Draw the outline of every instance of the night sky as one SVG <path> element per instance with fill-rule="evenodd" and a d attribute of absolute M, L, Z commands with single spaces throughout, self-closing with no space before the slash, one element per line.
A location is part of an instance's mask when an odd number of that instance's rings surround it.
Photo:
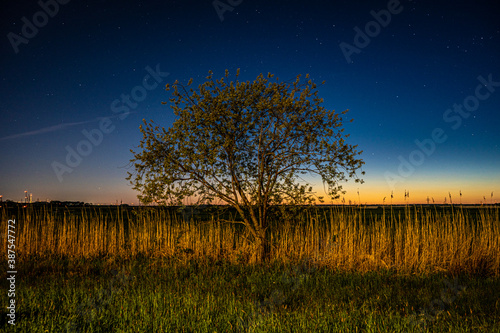
<path fill-rule="evenodd" d="M 211 69 L 216 79 L 222 77 L 226 68 L 233 74 L 241 67 L 240 80 L 253 80 L 261 73 L 272 73 L 286 81 L 308 72 L 315 82 L 327 81 L 318 90 L 326 108 L 341 111 L 347 109 L 355 122 L 345 125 L 350 144 L 358 144 L 364 161 L 365 183 L 360 185 L 351 181 L 344 185 L 346 202 L 390 203 L 391 190 L 394 195 L 393 203 L 403 203 L 405 190 L 410 192 L 409 203 L 442 202 L 451 194 L 454 202 L 469 203 L 500 201 L 500 22 L 498 1 L 266 1 L 234 0 L 172 1 L 3 1 L 1 6 L 0 129 L 0 195 L 6 200 L 23 201 L 25 190 L 33 194 L 33 200 L 64 200 L 97 203 L 139 203 L 126 178 L 131 150 L 138 146 L 142 136 L 138 128 L 144 117 L 168 128 L 175 119 L 170 106 L 160 104 L 171 96 L 163 87 L 177 79 L 185 84 L 192 77 L 196 86 L 203 82 Z M 312 179 L 320 194 L 324 189 L 318 179 Z"/>

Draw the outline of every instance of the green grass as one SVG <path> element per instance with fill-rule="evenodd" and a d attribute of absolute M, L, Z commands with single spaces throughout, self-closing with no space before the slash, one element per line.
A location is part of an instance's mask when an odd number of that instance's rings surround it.
<path fill-rule="evenodd" d="M 422 275 L 402 275 L 390 270 L 364 273 L 339 271 L 315 267 L 305 262 L 300 265 L 285 265 L 278 263 L 266 265 L 236 265 L 221 261 L 208 261 L 192 260 L 182 263 L 174 259 L 151 259 L 139 257 L 124 261 L 103 257 L 84 262 L 63 258 L 45 258 L 39 257 L 20 263 L 16 300 L 18 304 L 16 326 L 12 327 L 6 323 L 6 309 L 1 309 L 1 330 L 18 332 L 277 332 L 500 332 L 500 285 L 497 278 L 481 278 L 464 275 L 454 277 L 442 274 Z M 432 303 L 437 310 L 442 305 L 444 312 L 438 313 L 432 310 Z"/>

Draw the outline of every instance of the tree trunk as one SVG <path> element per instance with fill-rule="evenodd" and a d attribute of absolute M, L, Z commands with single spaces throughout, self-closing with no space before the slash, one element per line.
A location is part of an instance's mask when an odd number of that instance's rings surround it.
<path fill-rule="evenodd" d="M 260 263 L 264 263 L 269 261 L 270 260 L 271 250 L 269 232 L 266 228 L 265 230 L 259 230 L 258 237 L 256 240 L 255 258 L 255 262 Z"/>

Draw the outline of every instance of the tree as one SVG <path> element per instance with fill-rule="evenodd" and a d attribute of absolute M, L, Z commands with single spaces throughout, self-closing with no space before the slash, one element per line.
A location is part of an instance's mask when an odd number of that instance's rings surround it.
<path fill-rule="evenodd" d="M 265 77 L 261 74 L 252 82 L 239 82 L 239 68 L 234 82 L 226 82 L 230 73 L 226 70 L 225 77 L 214 81 L 211 70 L 206 82 L 193 89 L 191 78 L 186 86 L 177 82 L 166 86 L 166 91 L 174 89 L 170 100 L 176 119 L 170 129 L 160 128 L 151 120 L 140 127 L 143 137 L 139 146 L 140 152 L 131 151 L 134 155 L 134 174 L 129 172 L 127 178 L 141 194 L 137 197 L 144 203 L 157 202 L 161 204 L 182 205 L 184 199 L 196 197 L 199 203 L 211 203 L 216 199 L 234 207 L 241 217 L 243 223 L 253 237 L 256 247 L 255 259 L 259 261 L 267 259 L 270 252 L 268 239 L 269 229 L 269 210 L 275 205 L 301 205 L 314 203 L 316 198 L 322 203 L 324 198 L 316 196 L 311 186 L 301 179 L 302 174 L 320 176 L 329 196 L 335 199 L 343 192 L 340 182 L 352 177 L 357 182 L 364 182 L 355 174 L 364 162 L 356 157 L 362 153 L 356 151 L 357 145 L 348 145 L 345 140 L 348 136 L 342 127 L 344 111 L 340 113 L 322 108 L 323 99 L 318 98 L 317 86 L 306 74 L 307 83 L 301 83 L 299 74 L 294 82 L 281 82 L 270 73 Z"/>

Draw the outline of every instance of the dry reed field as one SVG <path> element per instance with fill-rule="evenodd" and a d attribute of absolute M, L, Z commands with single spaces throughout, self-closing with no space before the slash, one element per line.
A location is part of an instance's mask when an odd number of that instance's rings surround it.
<path fill-rule="evenodd" d="M 465 272 L 498 276 L 500 272 L 500 228 L 498 207 L 481 208 L 408 206 L 395 208 L 388 206 L 377 209 L 362 207 L 337 206 L 305 209 L 289 220 L 279 221 L 271 228 L 271 260 L 286 263 L 307 260 L 318 265 L 342 270 L 363 272 L 381 269 L 392 269 L 402 273 Z M 239 264 L 252 263 L 253 244 L 240 224 L 218 222 L 218 214 L 195 216 L 186 221 L 175 210 L 156 207 L 126 208 L 117 206 L 104 208 L 90 207 L 75 209 L 25 208 L 19 211 L 16 234 L 16 244 L 19 260 L 29 260 L 30 256 L 66 256 L 71 258 L 105 256 L 132 258 L 140 254 L 149 257 L 175 257 L 180 260 L 209 258 Z M 4 209 L 0 227 L 6 231 L 7 213 Z M 5 248 L 7 239 L 3 236 L 0 240 L 0 245 Z"/>
<path fill-rule="evenodd" d="M 63 207 L 21 205 L 2 210 L 1 228 L 5 231 L 7 219 L 16 218 L 16 325 L 7 325 L 7 309 L 0 312 L 0 329 L 15 332 L 364 332 L 500 332 L 500 286 L 499 282 L 500 252 L 499 208 L 492 206 L 486 208 L 457 206 L 305 207 L 275 215 L 270 233 L 271 257 L 268 263 L 253 262 L 253 242 L 232 210 L 220 207 L 180 211 L 176 208 L 111 206 Z M 0 238 L 1 247 L 7 247 L 5 238 Z M 1 273 L 5 285 L 7 276 Z"/>

